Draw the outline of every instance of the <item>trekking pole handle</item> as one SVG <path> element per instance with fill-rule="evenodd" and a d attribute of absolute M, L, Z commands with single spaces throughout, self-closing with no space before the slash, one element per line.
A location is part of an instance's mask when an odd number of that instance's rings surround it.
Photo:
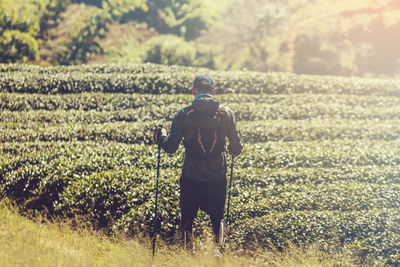
<path fill-rule="evenodd" d="M 160 124 L 158 125 L 157 125 L 153 133 L 153 141 L 155 141 L 158 145 L 160 142 L 159 138 L 161 133 L 162 133 L 163 128 L 161 124 Z"/>

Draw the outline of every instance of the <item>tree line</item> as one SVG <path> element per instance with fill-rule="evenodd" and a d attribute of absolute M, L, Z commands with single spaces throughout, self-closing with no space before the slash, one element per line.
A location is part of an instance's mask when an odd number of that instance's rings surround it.
<path fill-rule="evenodd" d="M 294 1 L 268 0 L 225 0 L 221 1 L 171 0 L 37 0 L 21 1 L 1 0 L 0 5 L 0 63 L 31 63 L 35 64 L 68 65 L 102 62 L 133 63 L 149 62 L 162 64 L 205 67 L 221 70 L 285 71 L 299 73 L 329 75 L 393 76 L 400 74 L 400 37 L 400 15 L 400 3 L 396 1 L 346 1 L 298 0 Z"/>

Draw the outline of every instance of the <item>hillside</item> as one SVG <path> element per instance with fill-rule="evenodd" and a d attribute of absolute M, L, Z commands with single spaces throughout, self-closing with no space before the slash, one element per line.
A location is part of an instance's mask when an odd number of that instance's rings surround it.
<path fill-rule="evenodd" d="M 0 4 L 0 41 L 0 63 L 27 63 L 43 65 L 71 65 L 93 63 L 150 63 L 204 67 L 221 70 L 277 71 L 305 74 L 378 77 L 396 77 L 400 74 L 399 52 L 400 38 L 400 3 L 394 0 L 312 0 L 281 1 L 239 0 L 202 1 L 186 0 L 172 1 L 136 0 L 93 1 L 89 0 L 38 0 L 18 1 L 3 0 Z"/>
<path fill-rule="evenodd" d="M 292 244 L 308 247 L 315 244 L 324 254 L 349 255 L 359 264 L 399 265 L 400 219 L 400 197 L 399 193 L 400 165 L 399 81 L 391 79 L 371 79 L 297 75 L 285 73 L 221 72 L 204 69 L 148 64 L 133 65 L 92 65 L 61 67 L 45 67 L 18 65 L 2 65 L 0 80 L 0 191 L 25 209 L 39 211 L 52 217 L 84 220 L 88 226 L 112 234 L 121 232 L 131 237 L 151 234 L 153 224 L 155 175 L 157 148 L 151 141 L 152 131 L 156 125 L 163 124 L 168 128 L 176 110 L 189 104 L 193 98 L 188 93 L 191 82 L 197 73 L 208 72 L 215 78 L 219 92 L 217 99 L 235 111 L 245 151 L 235 160 L 230 229 L 227 250 L 230 254 L 244 250 L 246 255 L 257 255 L 258 250 L 284 250 Z M 178 232 L 179 218 L 179 179 L 183 151 L 182 146 L 175 155 L 162 154 L 161 165 L 159 216 L 160 222 L 158 233 L 161 240 L 171 241 Z M 201 242 L 210 222 L 203 212 L 195 222 L 195 234 Z"/>

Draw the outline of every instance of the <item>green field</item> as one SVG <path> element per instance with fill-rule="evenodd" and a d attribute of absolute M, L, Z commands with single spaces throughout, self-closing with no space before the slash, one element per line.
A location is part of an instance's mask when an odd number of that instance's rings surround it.
<path fill-rule="evenodd" d="M 218 72 L 199 69 L 145 64 L 130 66 L 95 66 L 42 68 L 35 66 L 1 65 L 0 70 L 0 187 L 3 196 L 11 198 L 28 210 L 46 211 L 49 215 L 85 218 L 90 225 L 110 232 L 122 232 L 131 235 L 151 233 L 154 206 L 157 147 L 151 143 L 152 131 L 157 124 L 169 125 L 177 110 L 189 104 L 193 97 L 186 93 L 196 73 L 208 71 L 214 77 L 221 94 L 216 98 L 235 111 L 244 146 L 243 152 L 235 161 L 231 222 L 228 250 L 246 249 L 250 255 L 254 247 L 283 249 L 291 242 L 302 245 L 317 244 L 325 251 L 351 251 L 360 263 L 380 262 L 389 265 L 400 265 L 400 80 L 388 80 L 311 76 L 299 76 L 281 73 Z M 178 231 L 179 219 L 179 180 L 183 147 L 174 155 L 162 154 L 160 188 L 160 237 L 167 240 Z M 196 233 L 201 234 L 209 225 L 207 217 L 202 212 L 196 222 Z"/>

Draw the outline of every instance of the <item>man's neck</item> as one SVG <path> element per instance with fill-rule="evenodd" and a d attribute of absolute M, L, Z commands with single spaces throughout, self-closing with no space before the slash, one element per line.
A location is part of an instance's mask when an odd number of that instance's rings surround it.
<path fill-rule="evenodd" d="M 198 94 L 195 96 L 195 100 L 201 97 L 206 97 L 204 96 L 209 97 L 213 97 L 211 94 L 207 93 L 199 93 L 201 94 Z"/>

